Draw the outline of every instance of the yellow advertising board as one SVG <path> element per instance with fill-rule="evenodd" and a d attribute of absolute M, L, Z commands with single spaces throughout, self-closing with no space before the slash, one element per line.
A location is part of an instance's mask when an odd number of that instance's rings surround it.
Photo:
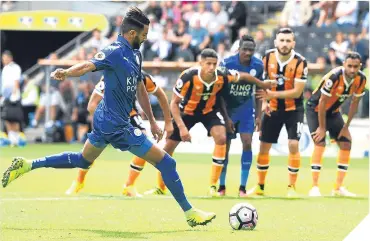
<path fill-rule="evenodd" d="M 101 14 L 85 13 L 80 12 L 64 11 L 42 10 L 44 11 L 21 11 L 1 13 L 0 16 L 0 30 L 12 30 L 35 31 L 77 31 L 81 32 L 86 31 L 90 31 L 96 28 L 104 31 L 109 25 L 109 24 L 105 16 Z"/>

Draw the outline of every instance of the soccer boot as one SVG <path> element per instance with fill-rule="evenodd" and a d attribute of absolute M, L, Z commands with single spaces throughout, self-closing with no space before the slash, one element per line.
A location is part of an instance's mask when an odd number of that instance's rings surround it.
<path fill-rule="evenodd" d="M 287 197 L 292 198 L 298 197 L 298 195 L 295 189 L 295 186 L 288 186 L 287 193 Z"/>
<path fill-rule="evenodd" d="M 84 188 L 84 182 L 73 181 L 70 187 L 65 193 L 67 195 L 77 194 L 80 190 Z"/>
<path fill-rule="evenodd" d="M 321 197 L 321 194 L 318 186 L 313 186 L 309 192 L 309 196 L 312 197 Z"/>
<path fill-rule="evenodd" d="M 218 196 L 226 196 L 226 188 L 224 187 L 221 188 L 220 186 L 218 190 L 217 193 L 218 191 Z"/>
<path fill-rule="evenodd" d="M 342 186 L 343 187 L 341 187 L 337 190 L 332 190 L 332 196 L 339 196 L 352 197 L 356 197 L 356 194 L 349 192 L 346 188 Z"/>
<path fill-rule="evenodd" d="M 128 186 L 124 185 L 123 188 L 122 195 L 129 197 L 135 197 L 140 198 L 144 196 L 136 191 L 138 190 L 134 187 L 136 186 L 130 185 Z"/>
<path fill-rule="evenodd" d="M 155 188 L 154 188 L 144 192 L 144 195 L 164 195 L 166 194 L 166 190 L 163 190 L 157 187 Z"/>
<path fill-rule="evenodd" d="M 248 197 L 248 195 L 246 191 L 247 190 L 239 190 L 239 192 L 238 196 L 242 198 L 244 198 Z"/>
<path fill-rule="evenodd" d="M 248 189 L 247 195 L 253 195 L 251 194 L 263 196 L 264 194 L 264 185 L 257 184 L 256 186 L 249 190 Z"/>
<path fill-rule="evenodd" d="M 214 219 L 216 218 L 216 214 L 211 212 L 205 212 L 198 209 L 193 208 L 185 212 L 186 219 L 188 224 L 190 227 L 194 227 L 200 225 L 206 225 Z"/>
<path fill-rule="evenodd" d="M 219 192 L 218 194 L 216 186 L 211 186 L 209 190 L 208 195 L 212 197 L 219 197 Z"/>
<path fill-rule="evenodd" d="M 3 173 L 2 181 L 2 185 L 4 188 L 10 184 L 10 183 L 24 174 L 30 171 L 32 167 L 32 164 L 28 162 L 27 161 L 25 158 L 21 157 L 17 157 L 13 159 L 12 163 L 8 169 Z"/>

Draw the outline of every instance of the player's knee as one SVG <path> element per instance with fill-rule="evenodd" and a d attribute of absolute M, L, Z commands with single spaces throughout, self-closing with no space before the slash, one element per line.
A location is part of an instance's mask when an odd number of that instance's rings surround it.
<path fill-rule="evenodd" d="M 342 150 L 351 150 L 351 143 L 348 139 L 347 141 L 344 141 L 338 142 L 339 148 Z"/>
<path fill-rule="evenodd" d="M 243 142 L 243 151 L 250 151 L 252 148 L 252 146 L 250 142 L 247 143 Z"/>
<path fill-rule="evenodd" d="M 70 163 L 72 163 L 73 166 L 76 167 L 84 169 L 89 169 L 89 168 L 92 164 L 92 163 L 85 159 L 82 154 L 83 153 L 79 152 L 77 153 L 67 153 L 68 159 Z"/>
<path fill-rule="evenodd" d="M 226 139 L 226 134 L 218 134 L 220 135 L 216 135 L 215 138 L 215 143 L 218 145 L 226 145 L 227 137 Z"/>
<path fill-rule="evenodd" d="M 296 140 L 289 140 L 288 146 L 289 148 L 289 152 L 292 154 L 298 153 L 299 151 L 299 142 Z"/>
<path fill-rule="evenodd" d="M 259 154 L 261 155 L 265 155 L 269 154 L 269 152 L 271 148 L 272 144 L 270 143 L 263 142 L 261 141 L 260 145 L 260 149 Z"/>

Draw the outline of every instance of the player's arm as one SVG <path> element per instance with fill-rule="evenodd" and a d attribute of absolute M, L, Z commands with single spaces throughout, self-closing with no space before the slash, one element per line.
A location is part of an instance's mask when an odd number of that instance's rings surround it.
<path fill-rule="evenodd" d="M 174 93 L 172 96 L 172 99 L 170 103 L 170 107 L 172 115 L 179 129 L 186 128 L 186 127 L 181 117 L 181 112 L 179 106 L 182 100 L 179 96 Z"/>
<path fill-rule="evenodd" d="M 139 81 L 137 87 L 137 99 L 140 105 L 148 119 L 150 123 L 151 127 L 151 131 L 154 137 L 157 141 L 161 140 L 163 136 L 163 132 L 158 126 L 154 117 L 149 99 L 149 97 L 145 86 L 143 82 L 144 81 Z"/>
<path fill-rule="evenodd" d="M 169 102 L 165 93 L 163 89 L 159 87 L 158 87 L 156 91 L 152 94 L 154 95 L 158 98 L 159 104 L 162 110 L 164 117 L 165 125 L 165 129 L 167 133 L 167 136 L 169 136 L 172 134 L 173 130 L 172 119 L 170 109 Z"/>
<path fill-rule="evenodd" d="M 357 89 L 353 95 L 353 97 L 351 101 L 350 107 L 347 120 L 344 127 L 348 128 L 354 116 L 357 112 L 360 100 L 365 93 L 366 80 L 365 76 L 361 84 Z"/>
<path fill-rule="evenodd" d="M 224 118 L 225 119 L 227 132 L 232 133 L 234 133 L 235 129 L 235 128 L 234 124 L 232 120 L 228 114 L 226 101 L 224 97 L 222 95 L 220 98 L 220 105 L 221 113 Z"/>
<path fill-rule="evenodd" d="M 98 105 L 103 98 L 105 86 L 104 80 L 103 76 L 100 81 L 96 84 L 95 88 L 89 100 L 89 102 L 87 108 L 87 109 L 91 116 L 92 115 L 93 115 Z"/>
<path fill-rule="evenodd" d="M 262 107 L 262 102 L 265 100 L 262 100 L 256 97 L 256 94 L 255 96 L 255 131 L 259 132 L 261 123 Z M 260 79 L 264 79 L 264 74 L 262 74 L 262 70 L 258 77 Z M 261 89 L 256 86 L 256 90 Z M 263 66 L 262 67 L 263 69 Z"/>
<path fill-rule="evenodd" d="M 55 70 L 55 71 L 51 73 L 51 78 L 53 78 L 57 80 L 64 80 L 68 77 L 78 77 L 83 75 L 96 69 L 95 65 L 92 62 L 88 61 L 84 61 L 84 62 L 76 64 L 71 67 L 67 69 L 63 69 L 59 68 Z"/>
<path fill-rule="evenodd" d="M 267 89 L 271 88 L 272 81 L 262 81 L 259 79 L 253 76 L 248 73 L 244 72 L 239 72 L 240 75 L 239 80 L 235 80 L 238 81 L 242 81 L 251 84 L 253 84 L 262 89 Z"/>

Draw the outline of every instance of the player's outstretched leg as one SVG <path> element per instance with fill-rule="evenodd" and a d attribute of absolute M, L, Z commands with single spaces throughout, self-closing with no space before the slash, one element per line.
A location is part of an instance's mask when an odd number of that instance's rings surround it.
<path fill-rule="evenodd" d="M 205 225 L 210 222 L 216 217 L 215 213 L 206 212 L 193 208 L 186 198 L 181 180 L 176 170 L 176 163 L 174 159 L 169 155 L 157 146 L 152 144 L 147 138 L 142 145 L 129 149 L 132 153 L 146 160 L 156 167 L 161 173 L 164 181 L 167 187 L 170 191 L 184 212 L 187 220 L 188 224 L 192 227 L 199 225 Z"/>
<path fill-rule="evenodd" d="M 343 182 L 346 174 L 348 170 L 349 164 L 351 147 L 351 143 L 349 138 L 342 138 L 347 140 L 338 142 L 339 147 L 340 149 L 338 154 L 337 165 L 338 168 L 336 182 L 333 190 L 332 193 L 333 196 L 341 196 L 354 197 L 357 195 L 355 194 L 350 192 L 343 186 Z"/>
<path fill-rule="evenodd" d="M 2 179 L 2 184 L 4 188 L 10 184 L 10 183 L 24 174 L 32 170 L 45 167 L 48 168 L 64 168 L 62 169 L 77 168 L 88 169 L 96 158 L 100 155 L 104 148 L 96 148 L 87 140 L 84 147 L 82 152 L 66 152 L 33 160 L 31 161 L 24 159 L 26 158 L 19 157 L 15 157 L 11 165 L 4 173 Z"/>

